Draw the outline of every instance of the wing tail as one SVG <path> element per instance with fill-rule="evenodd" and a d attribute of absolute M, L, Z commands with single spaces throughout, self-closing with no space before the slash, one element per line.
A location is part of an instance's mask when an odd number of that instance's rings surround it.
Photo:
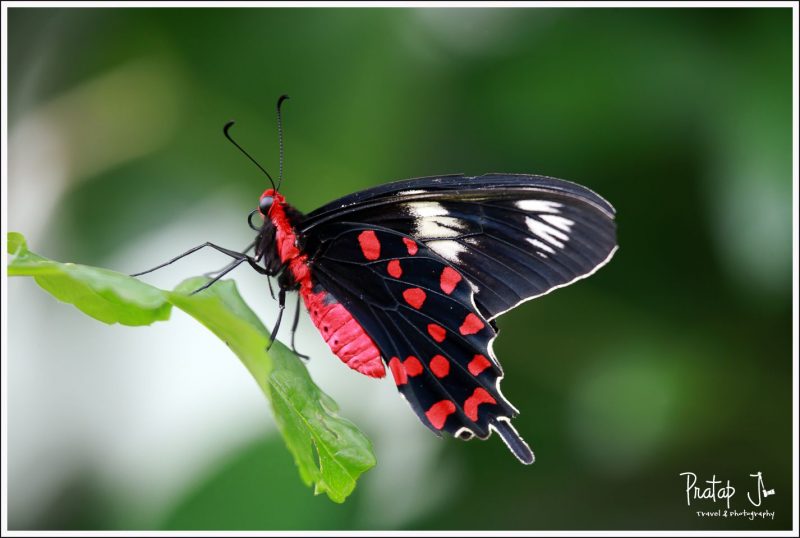
<path fill-rule="evenodd" d="M 509 420 L 502 417 L 500 417 L 491 423 L 490 428 L 495 429 L 509 449 L 519 461 L 526 465 L 530 465 L 535 461 L 535 457 L 530 447 L 518 433 Z"/>

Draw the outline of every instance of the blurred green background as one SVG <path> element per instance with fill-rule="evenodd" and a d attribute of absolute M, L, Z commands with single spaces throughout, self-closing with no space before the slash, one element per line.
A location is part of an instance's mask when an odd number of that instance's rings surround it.
<path fill-rule="evenodd" d="M 32 250 L 55 259 L 105 266 L 129 272 L 146 268 L 207 239 L 239 249 L 252 239 L 245 220 L 267 182 L 221 135 L 222 124 L 235 117 L 234 136 L 270 170 L 278 171 L 274 102 L 282 92 L 292 96 L 284 108 L 286 159 L 284 195 L 303 212 L 342 195 L 395 179 L 447 173 L 526 172 L 560 177 L 588 185 L 613 203 L 618 213 L 620 250 L 610 264 L 591 278 L 504 314 L 495 349 L 505 369 L 504 394 L 522 411 L 514 424 L 537 453 L 533 467 L 517 464 L 499 440 L 463 442 L 436 439 L 418 422 L 390 384 L 362 378 L 339 363 L 304 317 L 298 347 L 312 356 L 311 375 L 374 442 L 379 462 L 342 506 L 303 487 L 255 383 L 222 344 L 176 311 L 171 322 L 142 329 L 103 326 L 47 296 L 27 279 L 9 283 L 9 527 L 15 529 L 782 529 L 791 527 L 791 199 L 791 9 L 30 9 L 8 9 L 9 229 L 25 233 Z M 722 502 L 686 502 L 684 471 L 730 481 L 738 489 L 730 508 L 752 509 L 746 495 L 758 470 L 776 494 L 763 501 L 775 519 L 701 518 L 694 511 L 726 508 Z M 270 326 L 276 311 L 262 279 L 242 268 L 233 274 L 245 298 Z M 203 253 L 148 279 L 164 287 L 225 264 L 221 257 Z"/>

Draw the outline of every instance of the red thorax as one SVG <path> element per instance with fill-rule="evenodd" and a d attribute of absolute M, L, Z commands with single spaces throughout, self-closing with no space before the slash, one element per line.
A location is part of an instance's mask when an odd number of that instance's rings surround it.
<path fill-rule="evenodd" d="M 262 199 L 268 196 L 274 199 L 267 216 L 262 215 L 262 217 L 269 218 L 276 230 L 276 247 L 282 264 L 287 264 L 292 275 L 301 288 L 310 290 L 312 286 L 307 261 L 307 256 L 301 252 L 297 245 L 297 235 L 286 214 L 287 205 L 284 197 L 272 189 L 268 189 L 261 195 Z"/>

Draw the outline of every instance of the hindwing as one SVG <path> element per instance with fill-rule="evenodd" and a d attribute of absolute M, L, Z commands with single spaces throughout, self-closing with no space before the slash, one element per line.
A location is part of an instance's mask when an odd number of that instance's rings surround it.
<path fill-rule="evenodd" d="M 356 223 L 339 223 L 325 227 L 324 234 L 317 235 L 315 253 L 310 263 L 315 283 L 326 290 L 345 306 L 376 344 L 392 374 L 398 388 L 423 423 L 436 433 L 446 432 L 463 439 L 488 437 L 492 430 L 498 431 L 515 454 L 528 464 L 533 461 L 533 454 L 509 423 L 517 411 L 500 392 L 502 369 L 493 355 L 492 342 L 496 335 L 493 325 L 475 306 L 473 287 L 460 271 L 429 246 L 395 230 Z"/>

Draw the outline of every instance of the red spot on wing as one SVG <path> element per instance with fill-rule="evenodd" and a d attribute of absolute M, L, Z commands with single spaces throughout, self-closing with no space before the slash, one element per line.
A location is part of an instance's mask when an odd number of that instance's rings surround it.
<path fill-rule="evenodd" d="M 463 335 L 471 335 L 476 333 L 483 329 L 484 325 L 483 321 L 477 316 L 473 313 L 469 313 L 465 318 L 463 323 L 459 328 L 460 333 Z"/>
<path fill-rule="evenodd" d="M 468 369 L 470 373 L 474 376 L 476 376 L 491 366 L 491 362 L 483 355 L 479 354 L 475 354 L 473 358 L 468 365 Z"/>
<path fill-rule="evenodd" d="M 431 370 L 437 378 L 442 378 L 448 375 L 450 368 L 450 363 L 444 356 L 440 355 L 435 355 L 431 360 L 429 364 Z"/>
<path fill-rule="evenodd" d="M 440 343 L 443 342 L 446 336 L 446 330 L 438 324 L 432 324 L 427 325 L 427 330 L 429 334 L 435 341 Z"/>
<path fill-rule="evenodd" d="M 478 421 L 478 406 L 485 403 L 494 404 L 497 402 L 485 389 L 479 387 L 475 389 L 472 395 L 465 400 L 464 407 L 464 411 L 467 417 L 474 421 Z"/>
<path fill-rule="evenodd" d="M 403 241 L 406 246 L 409 255 L 415 255 L 418 251 L 418 245 L 412 240 L 408 238 L 404 237 Z"/>
<path fill-rule="evenodd" d="M 457 285 L 462 279 L 461 275 L 456 271 L 449 267 L 445 267 L 441 274 L 440 281 L 440 286 L 442 290 L 447 294 L 451 294 Z"/>
<path fill-rule="evenodd" d="M 437 430 L 441 430 L 443 428 L 448 416 L 456 411 L 456 406 L 452 401 L 446 400 L 441 400 L 430 407 L 426 412 L 426 416 L 430 422 Z"/>
<path fill-rule="evenodd" d="M 392 277 L 396 278 L 400 278 L 402 275 L 402 268 L 399 260 L 391 260 L 387 266 L 387 271 Z"/>
<path fill-rule="evenodd" d="M 422 289 L 418 288 L 410 288 L 403 291 L 403 296 L 406 302 L 414 308 L 416 309 L 420 309 L 426 299 L 426 293 Z"/>
<path fill-rule="evenodd" d="M 404 362 L 403 361 L 403 366 L 407 374 L 412 377 L 419 375 L 423 372 L 423 368 L 422 364 L 416 357 L 412 356 L 408 356 Z"/>
<path fill-rule="evenodd" d="M 380 243 L 374 231 L 370 230 L 365 230 L 359 234 L 358 239 L 362 252 L 365 258 L 372 261 L 377 260 L 380 256 Z"/>
<path fill-rule="evenodd" d="M 402 385 L 407 383 L 407 373 L 405 368 L 403 364 L 398 357 L 392 357 L 389 362 L 389 366 L 395 380 L 396 385 Z"/>

